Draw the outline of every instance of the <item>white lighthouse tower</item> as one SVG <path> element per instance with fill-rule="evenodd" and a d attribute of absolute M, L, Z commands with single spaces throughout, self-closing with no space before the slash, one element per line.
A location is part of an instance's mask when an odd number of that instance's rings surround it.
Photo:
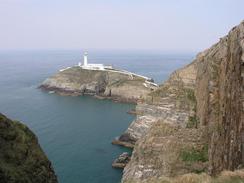
<path fill-rule="evenodd" d="M 85 66 L 85 68 L 88 64 L 88 53 L 86 51 L 84 54 L 84 61 L 83 66 Z"/>
<path fill-rule="evenodd" d="M 88 53 L 86 52 L 84 52 L 83 59 L 83 66 L 80 61 L 78 64 L 78 66 L 82 68 L 82 69 L 93 70 L 99 70 L 112 69 L 112 66 L 106 66 L 102 64 L 93 64 L 89 63 L 88 65 Z"/>

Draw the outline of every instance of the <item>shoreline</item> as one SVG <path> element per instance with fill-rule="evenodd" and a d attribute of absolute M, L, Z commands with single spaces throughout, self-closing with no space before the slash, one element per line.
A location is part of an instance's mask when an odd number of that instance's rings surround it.
<path fill-rule="evenodd" d="M 61 96 L 74 96 L 72 97 L 81 96 L 90 96 L 96 99 L 103 100 L 110 100 L 116 103 L 121 103 L 134 104 L 136 105 L 139 99 L 124 98 L 119 96 L 108 96 L 95 94 L 94 92 L 82 92 L 78 90 L 66 90 L 62 88 L 55 87 L 51 87 L 43 85 L 41 85 L 36 88 L 43 90 L 41 91 L 51 92 L 57 94 Z M 131 114 L 133 113 L 129 111 L 126 113 Z"/>
<path fill-rule="evenodd" d="M 115 145 L 123 146 L 124 147 L 133 149 L 135 145 L 131 143 L 119 140 L 115 139 L 111 142 L 114 146 Z"/>

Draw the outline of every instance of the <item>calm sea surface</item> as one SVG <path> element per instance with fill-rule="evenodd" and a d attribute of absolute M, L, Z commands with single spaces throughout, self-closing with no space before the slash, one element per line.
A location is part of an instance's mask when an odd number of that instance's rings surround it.
<path fill-rule="evenodd" d="M 50 94 L 37 89 L 38 85 L 46 78 L 64 67 L 71 66 L 78 63 L 82 58 L 81 51 L 9 51 L 7 52 L 0 52 L 0 112 L 13 119 L 19 120 L 26 124 L 29 128 L 35 132 L 43 149 L 52 162 L 60 183 L 119 183 L 123 171 L 111 168 L 112 161 L 121 153 L 128 150 L 121 147 L 112 145 L 111 141 L 125 130 L 135 117 L 125 113 L 136 106 L 135 105 L 114 103 L 107 100 L 97 100 L 91 97 L 73 97 L 59 96 L 55 94 Z M 172 71 L 189 63 L 193 59 L 193 54 L 166 54 L 153 52 L 111 51 L 89 51 L 89 61 L 95 63 L 100 63 L 111 64 L 115 67 L 124 69 L 148 76 L 154 78 L 157 83 L 160 83 L 167 78 Z"/>

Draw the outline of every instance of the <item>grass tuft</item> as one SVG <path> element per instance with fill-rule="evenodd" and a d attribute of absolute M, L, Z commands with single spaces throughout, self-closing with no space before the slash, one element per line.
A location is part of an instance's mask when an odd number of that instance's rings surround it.
<path fill-rule="evenodd" d="M 207 162 L 208 160 L 208 146 L 206 145 L 200 150 L 198 150 L 194 148 L 190 149 L 183 150 L 180 154 L 180 157 L 182 161 L 187 162 Z"/>

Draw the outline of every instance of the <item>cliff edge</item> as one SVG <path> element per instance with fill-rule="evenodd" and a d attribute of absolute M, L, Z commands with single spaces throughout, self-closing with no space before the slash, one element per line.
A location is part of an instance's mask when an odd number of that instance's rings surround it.
<path fill-rule="evenodd" d="M 244 170 L 226 173 L 221 171 L 227 170 L 232 171 L 243 167 L 244 157 L 244 131 L 243 127 L 244 121 L 244 80 L 244 21 L 241 24 L 233 28 L 225 37 L 221 38 L 219 42 L 203 52 L 199 53 L 194 61 L 185 67 L 174 72 L 167 81 L 156 90 L 151 92 L 138 103 L 136 110 L 137 117 L 125 132 L 119 139 L 124 143 L 128 143 L 134 146 L 133 153 L 130 161 L 124 169 L 122 182 L 217 182 L 230 182 L 234 179 L 240 181 L 244 181 Z M 220 178 L 212 178 L 211 175 L 220 175 Z"/>
<path fill-rule="evenodd" d="M 38 143 L 37 137 L 24 125 L 19 122 L 10 120 L 5 116 L 0 113 L 0 182 L 3 183 L 58 183 L 57 178 L 53 169 L 50 161 L 49 161 Z"/>

